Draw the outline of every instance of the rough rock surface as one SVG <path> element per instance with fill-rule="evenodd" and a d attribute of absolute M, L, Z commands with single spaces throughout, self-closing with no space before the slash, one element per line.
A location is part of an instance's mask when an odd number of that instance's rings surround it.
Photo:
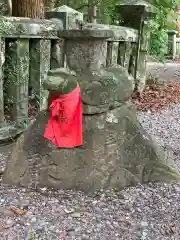
<path fill-rule="evenodd" d="M 83 123 L 84 135 L 84 143 L 82 147 L 71 149 L 58 149 L 49 142 L 43 138 L 44 129 L 49 115 L 45 112 L 41 112 L 35 122 L 24 135 L 19 138 L 8 161 L 3 180 L 4 183 L 26 186 L 46 186 L 56 188 L 74 188 L 89 191 L 94 191 L 101 188 L 120 188 L 134 184 L 146 182 L 152 180 L 160 180 L 168 182 L 175 182 L 179 181 L 179 174 L 169 166 L 175 167 L 173 162 L 168 166 L 163 152 L 159 149 L 139 123 L 136 118 L 136 112 L 133 105 L 128 101 L 121 106 L 100 115 L 90 115 L 84 116 Z"/>
<path fill-rule="evenodd" d="M 11 35 L 24 35 L 33 37 L 33 35 L 37 35 L 47 37 L 47 38 L 51 36 L 57 36 L 57 32 L 58 30 L 63 28 L 63 24 L 61 20 L 54 22 L 56 21 L 46 20 L 42 20 L 26 18 L 18 17 L 6 17 L 2 16 L 0 17 L 1 21 L 0 26 L 0 31 L 1 35 L 6 35 L 4 36 Z"/>

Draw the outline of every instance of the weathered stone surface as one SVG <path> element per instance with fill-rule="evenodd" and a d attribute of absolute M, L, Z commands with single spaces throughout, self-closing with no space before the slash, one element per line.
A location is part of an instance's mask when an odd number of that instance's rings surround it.
<path fill-rule="evenodd" d="M 107 30 L 111 30 L 113 32 L 113 36 L 110 39 L 110 41 L 126 41 L 137 42 L 138 36 L 138 31 L 135 29 L 127 27 L 113 25 L 97 24 L 88 23 L 83 25 L 83 29 L 96 29 L 103 30 L 101 29 Z"/>
<path fill-rule="evenodd" d="M 65 58 L 64 43 L 63 39 L 53 39 L 55 40 L 51 40 L 51 60 L 50 65 L 51 69 L 53 69 L 57 68 L 64 67 L 65 63 Z"/>
<path fill-rule="evenodd" d="M 23 36 L 24 35 L 29 35 L 34 36 L 32 35 L 39 36 L 43 36 L 49 38 L 57 37 L 57 31 L 61 29 L 63 29 L 63 24 L 61 20 L 57 20 L 53 21 L 49 20 L 42 20 L 26 18 L 12 17 L 0 17 L 0 35 L 7 36 L 8 34 L 10 38 L 10 36 L 19 35 Z"/>
<path fill-rule="evenodd" d="M 112 37 L 113 33 L 111 30 L 107 30 L 101 29 L 102 30 L 94 29 L 86 29 L 84 30 L 69 30 L 59 31 L 59 37 L 64 37 L 65 39 L 65 47 L 67 67 L 70 69 L 80 73 L 84 72 L 86 75 L 91 73 L 92 69 L 93 70 L 101 69 L 104 66 L 106 66 L 107 48 L 107 44 L 106 40 L 111 37 Z"/>
<path fill-rule="evenodd" d="M 70 30 L 60 31 L 58 34 L 65 38 L 66 53 L 66 57 L 68 68 L 74 70 L 77 74 L 77 80 L 80 85 L 83 104 L 83 113 L 88 114 L 92 114 L 105 112 L 109 109 L 115 108 L 123 102 L 130 98 L 131 94 L 132 94 L 134 81 L 130 75 L 129 77 L 127 70 L 119 66 L 115 65 L 111 62 L 108 67 L 106 67 L 107 53 L 107 39 L 111 37 L 114 32 L 108 29 L 85 29 L 83 30 Z"/>
<path fill-rule="evenodd" d="M 72 29 L 77 28 L 79 22 L 83 22 L 83 13 L 77 11 L 65 5 L 58 7 L 51 10 L 47 12 L 46 13 L 46 18 L 51 19 L 60 19 L 63 23 L 63 28 L 66 29 Z"/>
<path fill-rule="evenodd" d="M 147 75 L 146 77 L 147 63 L 147 54 L 149 49 L 150 31 L 148 24 L 148 22 L 144 22 L 142 30 L 142 35 L 140 43 L 139 54 L 137 61 L 136 76 L 136 88 L 138 92 L 142 92 L 144 90 L 146 83 Z"/>
<path fill-rule="evenodd" d="M 66 40 L 66 57 L 67 65 L 69 68 L 78 72 L 83 72 L 81 71 L 87 70 L 87 73 L 93 70 L 101 68 L 101 65 L 106 66 L 107 47 L 107 43 L 106 42 L 102 40 L 92 41 L 82 41 L 81 44 L 81 48 L 78 55 L 77 56 L 77 52 L 78 40 L 74 39 L 74 41 L 68 40 Z M 91 49 L 95 49 L 92 53 Z M 97 56 L 98 54 L 99 58 L 97 60 Z M 86 52 L 83 51 L 86 49 Z M 69 52 L 70 53 L 72 54 L 70 56 Z"/>
<path fill-rule="evenodd" d="M 168 36 L 168 50 L 167 48 L 168 54 L 167 52 L 168 58 L 173 59 L 177 57 L 176 42 L 176 34 L 179 32 L 174 30 L 170 30 L 167 32 Z"/>
<path fill-rule="evenodd" d="M 81 30 L 77 29 L 73 29 L 71 30 L 62 30 L 58 31 L 59 36 L 68 39 L 74 39 L 72 38 L 79 40 L 79 38 L 84 39 L 90 38 L 103 39 L 107 39 L 112 37 L 113 35 L 113 31 L 109 29 L 108 30 L 104 29 L 101 29 L 100 31 L 97 29 L 85 29 Z"/>
<path fill-rule="evenodd" d="M 107 48 L 107 66 L 112 66 L 110 65 L 114 64 L 112 65 L 117 64 L 118 58 L 118 54 L 119 50 L 118 52 L 119 46 L 119 42 L 108 41 Z"/>
<path fill-rule="evenodd" d="M 146 60 L 148 51 L 148 47 L 150 35 L 150 31 L 148 28 L 149 23 L 148 20 L 155 16 L 157 12 L 157 8 L 147 2 L 143 0 L 123 0 L 116 4 L 116 10 L 123 20 L 123 24 L 124 26 L 133 28 L 139 30 L 138 39 L 136 49 L 135 67 L 133 71 L 136 84 L 136 89 L 138 92 L 142 92 L 144 90 L 146 77 Z"/>
<path fill-rule="evenodd" d="M 47 76 L 43 84 L 43 87 L 48 90 L 57 94 L 61 94 L 60 95 L 69 93 L 73 91 L 76 87 L 78 83 L 78 81 L 76 77 L 76 73 L 65 68 L 60 68 L 56 69 L 53 69 L 49 71 Z"/>
<path fill-rule="evenodd" d="M 26 133 L 19 138 L 9 159 L 3 178 L 3 183 L 8 184 L 15 184 L 25 186 L 46 186 L 56 188 L 75 188 L 87 191 L 94 191 L 100 188 L 109 188 L 114 187 L 119 189 L 123 187 L 138 183 L 142 183 L 153 180 L 169 182 L 179 182 L 180 176 L 177 171 L 168 166 L 163 153 L 156 146 L 152 140 L 142 128 L 136 118 L 134 106 L 130 103 L 126 102 L 116 109 L 107 112 L 103 114 L 97 115 L 84 116 L 83 121 L 83 131 L 84 143 L 82 147 L 71 149 L 58 149 L 44 138 L 43 135 L 48 118 L 48 114 L 44 111 L 40 113 L 35 123 L 30 127 Z"/>
<path fill-rule="evenodd" d="M 47 108 L 47 104 L 48 92 L 42 86 L 43 83 L 47 76 L 47 74 L 50 68 L 50 60 L 51 44 L 50 40 L 44 39 L 32 39 L 30 43 L 30 66 L 29 70 L 30 76 L 29 85 L 35 96 L 35 99 L 34 99 L 40 110 L 42 110 Z"/>
<path fill-rule="evenodd" d="M 0 39 L 0 54 L 1 52 L 0 59 L 0 128 L 4 126 L 5 122 L 4 119 L 5 121 L 4 112 L 4 96 L 3 91 L 4 77 L 4 73 L 3 69 L 4 71 L 3 65 L 5 61 L 5 40 L 1 38 Z"/>
<path fill-rule="evenodd" d="M 129 13 L 137 16 L 142 13 L 147 17 L 147 16 L 150 17 L 156 14 L 158 10 L 157 9 L 156 7 L 146 1 L 142 0 L 121 0 L 120 2 L 116 4 L 117 10 L 118 8 L 121 13 L 126 14 L 127 12 Z M 123 12 L 124 10 L 124 13 Z"/>
<path fill-rule="evenodd" d="M 49 71 L 47 78 L 44 82 L 44 88 L 48 90 L 57 94 L 66 94 L 74 90 L 78 83 L 79 83 L 81 90 L 81 94 L 83 105 L 83 114 L 90 114 L 101 113 L 114 108 L 121 105 L 122 103 L 130 98 L 134 88 L 134 79 L 128 74 L 127 70 L 118 65 L 113 66 L 95 71 L 92 71 L 91 74 L 76 74 L 76 73 L 64 68 L 55 69 Z"/>
<path fill-rule="evenodd" d="M 92 71 L 91 75 L 77 75 L 77 80 L 78 78 L 81 89 L 82 100 L 85 106 L 84 107 L 85 113 L 90 114 L 94 114 L 94 107 L 101 109 L 100 113 L 118 106 L 118 105 L 130 98 L 134 88 L 134 80 L 123 67 L 119 66 L 112 66 L 95 71 Z"/>
<path fill-rule="evenodd" d="M 15 125 L 19 129 L 26 129 L 28 122 L 28 93 L 29 71 L 29 43 L 28 39 L 19 39 L 14 41 L 10 41 L 7 51 L 8 58 L 6 59 L 5 66 L 5 78 L 4 89 L 6 93 L 5 101 L 6 107 L 10 117 L 10 119 Z"/>
<path fill-rule="evenodd" d="M 132 43 L 130 42 L 121 42 L 119 43 L 118 56 L 118 62 L 117 60 L 118 64 L 119 64 L 124 67 L 128 70 L 130 66 L 130 60 L 132 53 Z"/>
<path fill-rule="evenodd" d="M 50 39 L 57 39 L 57 30 L 63 29 L 63 24 L 61 20 L 41 20 L 25 18 L 9 17 L 0 17 L 1 52 L 0 61 L 1 68 L 0 79 L 0 84 L 1 88 L 0 93 L 0 141 L 13 138 L 20 132 L 26 128 L 28 123 L 28 89 L 30 94 L 32 91 L 35 97 L 36 96 L 38 101 L 38 105 L 40 105 L 40 109 L 46 108 L 47 98 L 47 94 L 45 90 L 41 88 L 44 77 L 46 77 L 47 72 L 50 68 L 50 50 L 51 44 Z M 6 115 L 7 117 L 7 110 L 10 115 L 10 121 L 6 122 L 4 120 L 4 105 Z M 29 84 L 29 73 L 30 75 L 30 87 Z M 5 44 L 6 46 L 6 57 L 5 54 Z M 3 88 L 4 94 L 2 91 Z"/>

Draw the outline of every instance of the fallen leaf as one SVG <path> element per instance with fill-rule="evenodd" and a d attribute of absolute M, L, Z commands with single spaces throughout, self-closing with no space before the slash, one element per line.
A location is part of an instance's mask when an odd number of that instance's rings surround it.
<path fill-rule="evenodd" d="M 176 227 L 175 223 L 169 223 L 171 224 L 167 225 L 165 231 L 167 235 L 173 235 L 176 231 Z"/>
<path fill-rule="evenodd" d="M 11 210 L 15 213 L 13 214 L 19 215 L 23 215 L 27 212 L 23 209 L 13 209 Z"/>
<path fill-rule="evenodd" d="M 133 93 L 132 97 L 132 101 L 136 106 L 138 110 L 143 111 L 151 111 L 152 113 L 156 111 L 160 111 L 167 107 L 172 103 L 179 103 L 180 101 L 180 83 L 174 82 L 170 82 L 172 83 L 164 84 L 154 84 L 146 86 L 145 90 L 139 95 L 135 93 Z"/>

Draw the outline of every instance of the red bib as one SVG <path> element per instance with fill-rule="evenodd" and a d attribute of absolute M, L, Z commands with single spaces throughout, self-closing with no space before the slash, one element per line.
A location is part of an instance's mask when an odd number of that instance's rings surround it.
<path fill-rule="evenodd" d="M 80 93 L 80 89 L 79 85 L 70 93 L 62 95 L 52 94 L 51 95 L 50 116 L 44 135 L 44 137 L 48 139 L 54 144 L 58 147 L 67 148 L 71 148 L 82 145 L 83 144 L 82 131 L 82 106 Z"/>

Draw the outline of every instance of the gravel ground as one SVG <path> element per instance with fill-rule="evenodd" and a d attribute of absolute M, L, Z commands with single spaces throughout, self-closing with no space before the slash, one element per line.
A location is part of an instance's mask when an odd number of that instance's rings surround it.
<path fill-rule="evenodd" d="M 173 81 L 178 81 L 178 83 L 180 79 L 180 75 L 179 62 L 172 62 L 172 61 L 170 62 L 163 63 L 159 62 L 148 62 L 147 65 L 147 76 L 151 78 L 157 79 L 160 81 L 164 82 Z"/>
<path fill-rule="evenodd" d="M 174 104 L 167 108 L 168 109 L 161 111 L 163 112 L 157 112 L 152 114 L 151 112 L 139 112 L 138 115 L 139 121 L 140 121 L 142 125 L 147 131 L 157 142 L 160 146 L 162 146 L 168 156 L 174 159 L 176 163 L 179 170 L 180 172 L 180 147 L 179 143 L 180 139 L 180 123 L 179 119 L 180 115 L 180 104 Z"/>
<path fill-rule="evenodd" d="M 58 191 L 54 192 L 46 189 L 41 189 L 41 193 L 28 189 L 21 189 L 0 187 L 0 240 L 3 239 L 56 239 L 65 240 L 76 239 L 81 240 L 85 239 L 100 240 L 116 240 L 120 239 L 125 240 L 172 240 L 180 240 L 180 186 L 160 183 L 133 187 L 125 189 L 121 192 L 107 191 L 106 192 L 100 191 L 93 195 L 85 195 L 84 193 L 75 191 Z M 179 168 L 178 160 L 180 155 L 179 141 L 180 137 L 180 123 L 179 119 L 180 113 L 180 104 L 175 104 L 165 111 L 151 115 L 151 113 L 139 113 L 138 116 L 141 123 L 150 134 L 155 137 L 158 143 L 164 148 L 166 152 L 170 151 Z M 0 156 L 2 163 L 5 162 L 9 149 L 6 149 Z M 22 211 L 17 211 L 20 209 L 25 209 Z M 19 214 L 24 212 L 24 216 Z"/>

